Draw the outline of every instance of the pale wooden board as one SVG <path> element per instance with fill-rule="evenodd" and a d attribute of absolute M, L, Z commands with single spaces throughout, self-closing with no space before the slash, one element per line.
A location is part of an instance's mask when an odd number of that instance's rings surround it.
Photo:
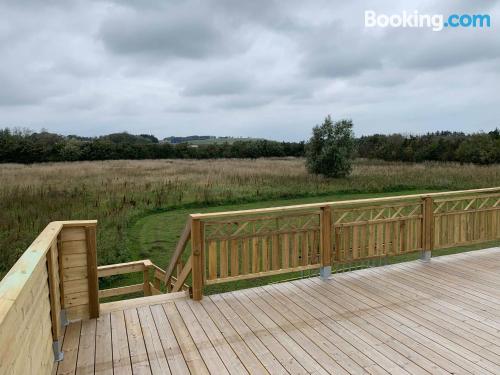
<path fill-rule="evenodd" d="M 107 314 L 103 314 L 97 319 L 95 345 L 95 375 L 113 375 L 112 339 L 111 328 L 111 318 L 109 313 Z"/>
<path fill-rule="evenodd" d="M 133 374 L 144 375 L 151 374 L 151 370 L 144 340 L 137 310 L 134 308 L 125 310 L 124 313 L 128 339 L 131 361 Z"/>
<path fill-rule="evenodd" d="M 58 373 L 85 374 L 99 373 L 108 375 L 125 373 L 168 374 L 210 373 L 253 374 L 279 373 L 288 374 L 417 374 L 500 374 L 500 273 L 495 272 L 500 266 L 500 248 L 433 258 L 429 264 L 417 261 L 333 275 L 329 280 L 310 278 L 204 297 L 201 302 L 183 298 L 161 304 L 154 298 L 141 300 L 140 307 L 124 304 L 125 311 L 115 311 L 98 319 L 74 323 L 67 327 L 64 338 L 65 360 L 56 367 Z M 12 369 L 20 373 L 28 371 L 25 365 L 17 361 Z M 33 345 L 42 346 L 49 355 L 51 346 L 34 338 Z M 46 287 L 36 293 L 35 299 L 48 292 Z M 42 322 L 41 327 L 50 333 L 50 325 Z M 35 352 L 27 354 L 39 362 Z M 47 363 L 47 373 L 53 369 Z"/>

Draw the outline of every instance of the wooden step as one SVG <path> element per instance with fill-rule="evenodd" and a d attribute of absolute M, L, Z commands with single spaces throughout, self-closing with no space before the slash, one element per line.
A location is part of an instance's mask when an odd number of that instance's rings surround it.
<path fill-rule="evenodd" d="M 131 308 L 135 308 L 143 306 L 147 306 L 156 305 L 168 302 L 180 300 L 184 300 L 189 299 L 189 294 L 186 290 L 181 292 L 169 293 L 152 296 L 143 297 L 119 301 L 104 303 L 100 304 L 100 315 L 115 311 L 120 311 L 125 310 Z"/>

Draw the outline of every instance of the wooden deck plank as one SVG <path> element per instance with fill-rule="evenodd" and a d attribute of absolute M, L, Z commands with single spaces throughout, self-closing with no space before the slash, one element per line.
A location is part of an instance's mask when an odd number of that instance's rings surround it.
<path fill-rule="evenodd" d="M 255 355 L 248 345 L 248 343 L 242 338 L 212 301 L 208 298 L 204 298 L 200 303 L 206 312 L 212 319 L 212 320 L 228 343 L 233 349 L 248 371 L 252 374 L 269 374 L 269 373 L 261 362 L 259 358 Z"/>
<path fill-rule="evenodd" d="M 80 343 L 78 351 L 77 369 L 76 372 L 77 375 L 93 375 L 95 372 L 95 355 L 96 333 L 96 319 L 86 320 L 82 322 L 80 337 Z"/>
<path fill-rule="evenodd" d="M 154 375 L 171 374 L 167 359 L 166 358 L 156 326 L 149 306 L 142 306 L 137 309 L 143 334 L 145 344 L 149 359 L 152 374 Z"/>
<path fill-rule="evenodd" d="M 53 374 L 89 374 L 109 375 L 132 374 L 314 374 L 403 374 L 408 375 L 481 374 L 499 374 L 500 368 L 500 247 L 430 259 L 430 264 L 417 261 L 359 270 L 335 275 L 326 281 L 315 277 L 208 296 L 199 302 L 180 295 L 174 299 L 148 298 L 116 305 L 112 312 L 103 313 L 100 318 L 72 323 L 64 329 L 63 342 L 64 360 L 54 366 Z M 360 252 L 364 240 L 360 232 Z M 271 248 L 267 254 L 272 258 Z"/>
<path fill-rule="evenodd" d="M 247 297 L 243 295 L 238 296 L 238 300 L 255 318 L 263 327 L 281 343 L 286 350 L 292 354 L 307 371 L 311 373 L 322 374 L 327 374 L 326 370 L 319 364 L 298 344 L 280 327 L 261 310 Z"/>
<path fill-rule="evenodd" d="M 210 317 L 204 309 L 199 303 L 190 300 L 185 302 L 190 308 L 195 316 L 202 326 L 207 336 L 227 368 L 231 374 L 248 374 L 248 372 L 243 364 Z"/>
<path fill-rule="evenodd" d="M 360 327 L 378 340 L 384 343 L 395 352 L 400 353 L 391 358 L 400 360 L 399 364 L 407 371 L 411 373 L 420 373 L 424 370 L 432 374 L 457 371 L 460 373 L 461 368 L 452 363 L 445 360 L 443 368 L 440 357 L 436 357 L 433 352 L 420 343 L 394 329 L 392 326 L 376 320 L 371 317 L 370 309 L 351 298 L 347 300 L 345 295 L 333 292 L 334 288 L 328 288 L 328 283 L 317 283 L 316 280 L 312 279 L 303 281 L 294 284 L 306 291 L 314 287 L 315 291 L 314 297 L 319 299 L 320 302 L 331 308 L 335 308 L 341 317 L 348 315 L 347 321 L 355 326 Z M 365 339 L 371 340 L 369 336 L 364 336 Z"/>
<path fill-rule="evenodd" d="M 474 363 L 457 355 L 448 348 L 442 346 L 429 339 L 420 333 L 391 317 L 379 312 L 376 307 L 377 305 L 368 299 L 348 288 L 339 286 L 341 277 L 336 280 L 338 293 L 343 299 L 347 299 L 351 302 L 361 307 L 367 314 L 367 320 L 384 327 L 384 330 L 389 333 L 398 341 L 403 342 L 412 347 L 415 351 L 420 350 L 425 350 L 427 358 L 431 359 L 438 366 L 448 371 L 461 373 L 465 372 L 476 373 L 489 373 Z M 337 300 L 339 295 L 336 295 Z"/>
<path fill-rule="evenodd" d="M 301 366 L 300 362 L 289 353 L 275 337 L 271 335 L 269 331 L 259 323 L 259 321 L 244 308 L 239 301 L 239 298 L 236 298 L 230 294 L 223 294 L 222 297 L 231 309 L 237 314 L 268 349 L 288 372 L 291 374 L 305 374 L 306 372 L 305 368 Z"/>
<path fill-rule="evenodd" d="M 390 304 L 398 304 L 398 309 L 409 313 L 403 315 L 407 320 L 412 321 L 419 326 L 424 333 L 428 337 L 439 335 L 483 358 L 494 363 L 500 363 L 500 356 L 493 351 L 489 351 L 490 343 L 472 334 L 463 331 L 460 327 L 456 327 L 452 324 L 448 323 L 448 316 L 435 319 L 424 312 L 421 313 L 415 309 L 408 308 L 406 303 L 402 304 L 400 299 L 407 297 L 403 294 L 399 294 L 391 289 L 386 283 L 382 284 L 384 292 L 383 296 L 378 296 L 378 300 L 382 301 L 386 301 Z M 365 288 L 372 288 L 376 282 L 371 279 L 366 280 L 360 279 L 356 282 L 363 283 Z M 471 354 L 466 354 L 468 358 L 472 358 Z M 374 292 L 373 296 L 377 296 Z"/>
<path fill-rule="evenodd" d="M 461 317 L 458 320 L 456 314 L 443 314 L 427 305 L 424 309 L 420 302 L 408 301 L 400 308 L 408 311 L 408 317 L 418 323 L 430 327 L 434 330 L 439 331 L 445 329 L 449 331 L 450 335 L 462 337 L 467 340 L 482 347 L 481 351 L 485 350 L 489 350 L 494 354 L 500 354 L 500 337 L 494 336 L 477 329 L 470 329 L 468 324 L 463 323 L 469 321 L 467 317 Z M 403 291 L 393 285 L 386 282 L 384 286 L 385 291 L 391 299 L 405 295 Z M 375 285 L 379 280 L 370 275 L 365 275 L 366 279 L 371 285 Z"/>
<path fill-rule="evenodd" d="M 122 311 L 115 311 L 111 313 L 111 323 L 113 358 L 113 369 L 115 375 L 131 375 L 132 371 L 130 354 L 128 340 L 125 321 L 124 312 Z"/>
<path fill-rule="evenodd" d="M 184 321 L 189 333 L 195 344 L 207 367 L 209 372 L 223 374 L 229 374 L 225 365 L 220 358 L 217 352 L 208 338 L 206 334 L 189 307 L 186 302 L 182 301 L 175 304 L 179 313 Z"/>
<path fill-rule="evenodd" d="M 462 336 L 454 335 L 449 330 L 443 329 L 429 329 L 425 323 L 423 324 L 410 315 L 398 313 L 397 310 L 400 310 L 400 305 L 405 305 L 398 299 L 392 299 L 388 298 L 387 291 L 381 292 L 384 289 L 378 289 L 369 284 L 364 283 L 364 288 L 357 286 L 363 281 L 356 282 L 350 281 L 348 287 L 370 298 L 383 306 L 382 302 L 387 301 L 390 307 L 386 308 L 377 308 L 378 311 L 393 319 L 398 321 L 438 344 L 452 351 L 456 354 L 474 363 L 478 364 L 493 373 L 499 373 L 500 369 L 497 365 L 488 359 L 500 359 L 493 353 L 483 358 L 477 353 L 483 349 L 474 343 L 466 340 Z"/>
<path fill-rule="evenodd" d="M 144 375 L 151 375 L 151 370 L 144 340 L 137 310 L 135 309 L 128 309 L 124 311 L 125 322 L 127 330 L 127 335 L 129 346 L 132 369 L 133 374 Z"/>
<path fill-rule="evenodd" d="M 189 374 L 189 370 L 185 361 L 183 355 L 173 331 L 161 305 L 155 305 L 150 307 L 153 317 L 167 361 L 172 374 Z"/>
<path fill-rule="evenodd" d="M 236 292 L 246 295 L 258 306 L 265 311 L 270 318 L 284 330 L 312 356 L 321 364 L 323 368 L 331 373 L 340 374 L 347 374 L 349 373 L 324 351 L 316 344 L 321 345 L 321 342 L 315 342 L 315 340 L 310 338 L 307 334 L 311 334 L 311 330 L 307 328 L 300 329 L 278 311 L 274 309 L 271 305 L 257 294 L 254 289 L 240 291 Z"/>
<path fill-rule="evenodd" d="M 484 323 L 481 319 L 477 320 L 465 311 L 458 308 L 454 305 L 438 302 L 427 294 L 419 291 L 417 295 L 419 298 L 414 301 L 408 301 L 407 303 L 413 306 L 418 305 L 427 312 L 436 316 L 437 317 L 446 317 L 447 321 L 455 321 L 458 326 L 488 340 L 493 344 L 499 345 L 500 338 L 497 334 L 498 330 Z M 398 278 L 393 275 L 379 273 L 378 269 L 369 270 L 377 278 L 382 278 L 391 284 L 396 288 L 406 291 L 408 293 L 413 293 L 417 292 L 414 288 L 408 286 L 400 282 Z"/>
<path fill-rule="evenodd" d="M 75 374 L 77 363 L 78 351 L 80 338 L 81 326 L 81 321 L 77 321 L 72 323 L 66 327 L 66 329 L 62 348 L 64 353 L 63 361 L 59 363 L 57 374 L 60 375 L 69 375 Z"/>
<path fill-rule="evenodd" d="M 212 295 L 210 298 L 238 334 L 243 337 L 246 343 L 256 356 L 271 374 L 283 374 L 288 373 L 281 364 L 245 323 L 227 304 L 220 295 Z"/>
<path fill-rule="evenodd" d="M 322 321 L 316 318 L 315 314 L 310 314 L 307 310 L 302 308 L 291 301 L 288 297 L 288 293 L 283 294 L 277 290 L 272 286 L 262 288 L 275 298 L 275 300 L 280 302 L 283 306 L 291 311 L 294 311 L 297 316 L 299 316 L 321 335 L 337 347 L 342 352 L 338 354 L 339 359 L 346 356 L 356 364 L 355 368 L 359 366 L 369 373 L 378 374 L 387 374 L 387 372 L 370 358 L 351 344 L 351 342 L 338 334 Z M 342 361 L 347 364 L 349 361 Z M 352 368 L 353 364 L 351 363 L 350 367 Z"/>
<path fill-rule="evenodd" d="M 173 303 L 168 303 L 162 305 L 162 306 L 169 321 L 185 360 L 192 374 L 209 374 L 208 369 L 191 337 L 181 316 Z"/>
<path fill-rule="evenodd" d="M 111 324 L 111 318 L 110 314 L 104 314 L 96 319 L 95 362 L 95 375 L 113 375 L 113 351 L 112 347 Z"/>
<path fill-rule="evenodd" d="M 350 342 L 355 348 L 374 360 L 380 366 L 387 372 L 394 374 L 409 374 L 393 359 L 394 353 L 380 348 L 382 341 L 372 346 L 369 344 L 374 338 L 366 340 L 367 332 L 365 332 L 359 338 L 353 330 L 345 328 L 337 319 L 333 319 L 332 314 L 336 313 L 314 300 L 309 294 L 304 293 L 299 289 L 295 289 L 288 284 L 279 284 L 274 286 L 278 291 L 286 292 L 286 296 L 298 306 L 316 316 L 334 331 Z"/>

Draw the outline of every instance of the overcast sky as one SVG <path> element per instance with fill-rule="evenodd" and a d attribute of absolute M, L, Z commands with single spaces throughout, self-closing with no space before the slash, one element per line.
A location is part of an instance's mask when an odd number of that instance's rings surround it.
<path fill-rule="evenodd" d="M 159 136 L 201 134 L 262 137 L 280 140 L 303 140 L 310 136 L 311 128 L 330 113 L 334 119 L 352 118 L 356 135 L 394 132 L 419 133 L 434 130 L 488 131 L 500 125 L 500 36 L 497 25 L 500 20 L 500 3 L 492 0 L 404 1 L 318 1 L 225 0 L 173 1 L 157 0 L 99 1 L 12 0 L 0 2 L 0 127 L 28 127 L 37 131 L 43 128 L 63 134 L 98 135 L 114 132 L 149 133 Z M 488 29 L 446 29 L 439 33 L 428 29 L 368 29 L 364 27 L 364 10 L 391 13 L 417 10 L 421 13 L 478 13 L 491 15 L 492 27 Z"/>

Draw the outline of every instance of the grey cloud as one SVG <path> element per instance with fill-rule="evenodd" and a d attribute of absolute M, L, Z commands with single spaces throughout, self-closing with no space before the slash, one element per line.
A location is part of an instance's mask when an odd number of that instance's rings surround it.
<path fill-rule="evenodd" d="M 190 10 L 187 6 L 171 6 L 158 10 L 126 8 L 121 8 L 114 14 L 106 18 L 99 32 L 105 46 L 111 52 L 123 55 L 141 55 L 146 57 L 165 58 L 175 58 L 200 59 L 212 56 L 226 55 L 241 47 L 234 40 L 228 30 L 224 29 L 214 17 L 208 17 L 199 9 Z"/>
<path fill-rule="evenodd" d="M 183 91 L 184 94 L 188 96 L 202 96 L 207 95 L 211 96 L 228 95 L 240 94 L 245 92 L 250 86 L 249 80 L 238 79 L 232 78 L 222 80 L 205 80 L 196 82 Z"/>
<path fill-rule="evenodd" d="M 24 0 L 9 2 L 0 0 L 0 11 L 4 20 L 0 27 L 0 126 L 28 126 L 69 133 L 77 127 L 82 134 L 101 134 L 116 130 L 134 132 L 148 131 L 160 136 L 206 133 L 221 135 L 242 135 L 287 139 L 305 139 L 311 128 L 330 112 L 334 117 L 353 117 L 356 134 L 400 131 L 402 124 L 427 130 L 445 129 L 476 130 L 475 124 L 487 124 L 500 116 L 500 103 L 497 92 L 500 85 L 500 42 L 498 38 L 499 1 L 446 0 L 439 2 L 372 0 L 349 2 L 337 0 L 283 1 L 186 0 L 182 1 L 147 0 L 44 1 Z M 449 30 L 437 33 L 428 30 L 406 29 L 366 30 L 363 25 L 365 9 L 397 13 L 404 9 L 425 12 L 490 12 L 495 26 L 487 30 Z"/>

